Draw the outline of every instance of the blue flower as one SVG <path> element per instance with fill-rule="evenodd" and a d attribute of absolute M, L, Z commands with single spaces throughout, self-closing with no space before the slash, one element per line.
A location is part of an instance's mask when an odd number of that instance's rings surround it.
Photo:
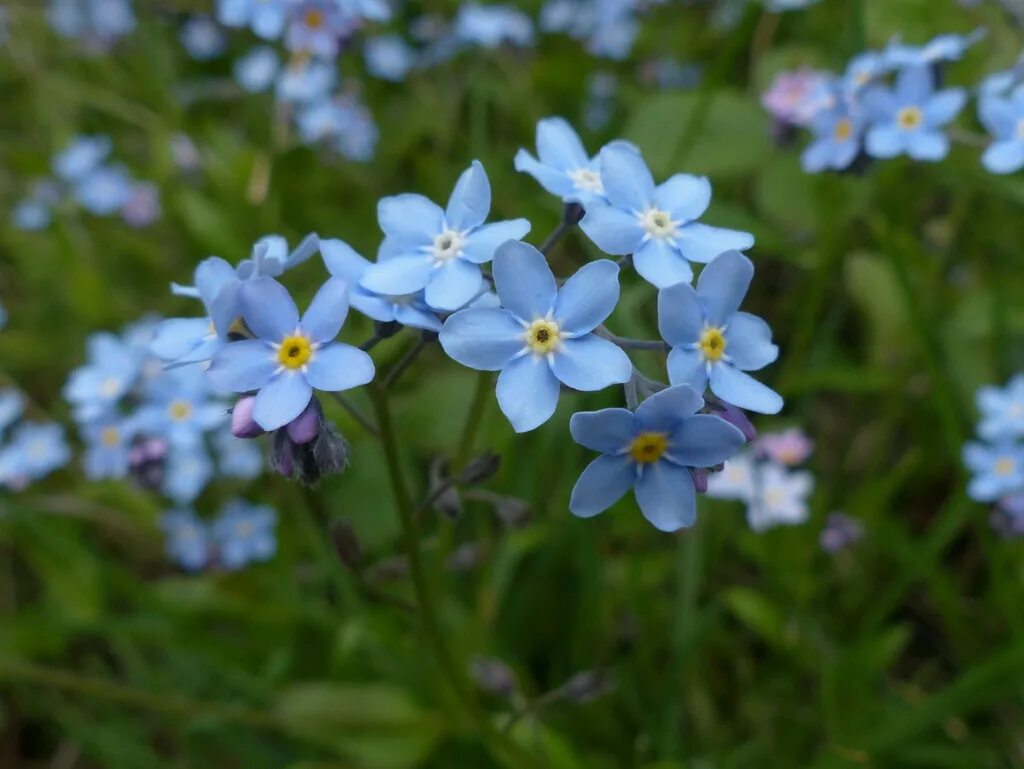
<path fill-rule="evenodd" d="M 99 168 L 110 154 L 113 144 L 108 136 L 75 136 L 61 152 L 54 156 L 51 165 L 56 176 L 67 182 L 74 183 L 84 178 Z"/>
<path fill-rule="evenodd" d="M 416 53 L 405 41 L 401 36 L 393 34 L 370 37 L 365 42 L 363 51 L 367 70 L 372 76 L 385 80 L 397 82 L 404 80 L 409 71 L 416 65 Z"/>
<path fill-rule="evenodd" d="M 186 449 L 201 446 L 203 435 L 228 421 L 227 408 L 223 401 L 215 399 L 204 371 L 194 366 L 168 371 L 149 386 L 149 396 L 137 415 L 137 427 L 148 436 L 158 436 L 167 440 L 172 447 Z"/>
<path fill-rule="evenodd" d="M 22 230 L 35 231 L 45 229 L 52 222 L 52 215 L 50 207 L 36 199 L 29 198 L 19 202 L 12 211 L 12 219 L 15 227 Z"/>
<path fill-rule="evenodd" d="M 89 212 L 99 216 L 106 216 L 118 212 L 130 199 L 133 186 L 133 180 L 126 170 L 119 166 L 104 166 L 94 170 L 76 181 L 73 194 L 78 203 Z"/>
<path fill-rule="evenodd" d="M 14 430 L 9 448 L 19 459 L 20 472 L 29 479 L 33 480 L 41 478 L 67 464 L 71 457 L 71 453 L 65 437 L 64 429 L 60 425 L 47 423 L 24 422 Z"/>
<path fill-rule="evenodd" d="M 871 124 L 867 134 L 866 148 L 869 155 L 879 158 L 891 158 L 905 153 L 916 160 L 936 161 L 945 157 L 949 150 L 949 138 L 940 130 L 955 118 L 967 100 L 964 89 L 951 89 L 935 92 L 934 73 L 926 66 L 909 66 L 898 72 L 895 89 L 875 85 L 864 93 L 864 102 Z"/>
<path fill-rule="evenodd" d="M 304 142 L 311 143 L 326 141 L 331 143 L 336 151 L 346 158 L 359 162 L 365 162 L 373 158 L 379 136 L 379 131 L 368 110 L 355 97 L 346 94 L 332 99 L 323 99 L 303 106 L 298 112 L 296 117 L 300 136 Z"/>
<path fill-rule="evenodd" d="M 24 411 L 25 398 L 20 391 L 10 388 L 5 389 L 0 389 L 0 438 L 2 438 L 6 430 L 19 419 L 20 419 Z"/>
<path fill-rule="evenodd" d="M 119 416 L 112 416 L 86 425 L 82 432 L 86 445 L 83 463 L 86 476 L 91 480 L 125 477 L 129 472 L 131 443 L 135 434 L 136 424 L 133 420 L 127 420 Z"/>
<path fill-rule="evenodd" d="M 672 348 L 668 358 L 668 373 L 671 384 L 689 384 L 701 393 L 709 385 L 713 393 L 730 404 L 761 413 L 774 414 L 781 409 L 783 402 L 780 395 L 743 372 L 760 370 L 778 357 L 778 349 L 771 341 L 771 330 L 761 318 L 738 310 L 753 278 L 754 268 L 749 259 L 737 252 L 726 252 L 707 265 L 699 277 L 696 290 L 688 284 L 682 283 L 660 291 L 658 303 L 660 333 Z"/>
<path fill-rule="evenodd" d="M 205 451 L 193 449 L 175 449 L 167 454 L 165 462 L 165 475 L 162 492 L 180 504 L 190 504 L 198 497 L 214 475 L 214 466 Z"/>
<path fill-rule="evenodd" d="M 188 571 L 198 571 L 207 565 L 211 547 L 210 534 L 207 525 L 190 510 L 167 511 L 161 516 L 160 525 L 166 536 L 166 553 L 171 560 Z"/>
<path fill-rule="evenodd" d="M 633 262 L 639 274 L 658 288 L 693 280 L 691 262 L 706 263 L 727 250 L 743 250 L 753 245 L 753 237 L 748 233 L 709 226 L 695 221 L 706 211 L 711 199 L 711 186 L 707 178 L 677 173 L 657 188 L 639 152 L 622 145 L 609 145 L 600 152 L 601 174 L 608 203 L 590 206 L 580 226 L 600 249 L 612 255 L 633 254 Z"/>
<path fill-rule="evenodd" d="M 631 487 L 643 516 L 659 530 L 669 532 L 693 525 L 696 518 L 696 491 L 691 469 L 712 467 L 735 455 L 746 441 L 738 429 L 716 416 L 695 413 L 704 406 L 703 400 L 693 388 L 683 385 L 662 390 L 641 403 L 635 413 L 618 407 L 574 414 L 570 421 L 570 431 L 575 441 L 585 447 L 602 453 L 582 473 L 572 492 L 569 507 L 574 516 L 589 518 L 613 506 Z"/>
<path fill-rule="evenodd" d="M 473 2 L 467 2 L 461 6 L 455 21 L 455 35 L 461 41 L 489 48 L 496 48 L 505 42 L 526 48 L 534 43 L 534 33 L 532 22 L 528 16 L 520 10 L 504 5 L 483 5 Z"/>
<path fill-rule="evenodd" d="M 802 154 L 802 165 L 805 171 L 814 173 L 827 169 L 841 170 L 849 167 L 860 152 L 863 129 L 863 121 L 859 114 L 851 111 L 848 105 L 843 100 L 835 108 L 818 114 L 814 119 L 811 126 L 815 139 Z"/>
<path fill-rule="evenodd" d="M 500 370 L 496 390 L 499 406 L 517 432 L 530 431 L 550 419 L 557 405 L 561 383 L 577 390 L 592 391 L 629 380 L 633 369 L 629 358 L 619 347 L 593 333 L 615 308 L 619 297 L 618 266 L 606 259 L 588 263 L 559 289 L 543 255 L 530 245 L 512 241 L 500 246 L 494 259 L 493 276 L 502 309 L 468 308 L 448 317 L 440 335 L 440 343 L 448 355 L 463 365 L 480 370 Z"/>
<path fill-rule="evenodd" d="M 412 294 L 424 289 L 426 301 L 431 307 L 451 311 L 462 307 L 480 293 L 484 283 L 479 265 L 492 260 L 498 246 L 507 241 L 522 238 L 530 229 L 529 221 L 521 219 L 484 224 L 490 210 L 491 198 L 490 185 L 482 164 L 475 162 L 461 175 L 444 210 L 420 194 L 407 194 L 383 198 L 378 205 L 378 218 L 381 228 L 398 252 L 396 256 L 369 266 L 363 277 L 361 286 L 379 294 L 394 295 Z"/>
<path fill-rule="evenodd" d="M 217 453 L 217 463 L 220 473 L 224 476 L 233 478 L 252 479 L 258 477 L 263 470 L 263 456 L 258 442 L 250 439 L 237 438 L 227 430 L 220 430 L 213 433 L 212 440 Z"/>
<path fill-rule="evenodd" d="M 334 59 L 339 51 L 341 38 L 351 33 L 354 28 L 353 20 L 344 14 L 340 6 L 333 0 L 292 0 L 291 14 L 285 37 L 285 44 L 289 50 L 328 59 Z"/>
<path fill-rule="evenodd" d="M 351 306 L 374 320 L 385 322 L 396 321 L 404 325 L 437 332 L 441 330 L 441 323 L 436 314 L 425 302 L 422 291 L 412 294 L 398 296 L 378 294 L 362 287 L 359 281 L 372 264 L 342 240 L 321 240 L 320 245 L 321 253 L 328 272 L 334 276 L 345 280 L 350 288 L 349 298 Z M 378 260 L 388 258 L 392 255 L 383 250 L 378 256 Z"/>
<path fill-rule="evenodd" d="M 235 62 L 234 69 L 235 79 L 244 90 L 254 93 L 266 92 L 274 83 L 280 70 L 280 62 L 276 51 L 268 46 L 260 46 L 253 49 Z"/>
<path fill-rule="evenodd" d="M 982 157 L 982 163 L 991 173 L 1004 174 L 1012 173 L 1024 168 L 1024 87 L 1018 87 L 1008 98 L 992 95 L 983 95 L 979 101 L 979 116 L 986 129 L 993 135 L 993 141 L 986 149 Z"/>
<path fill-rule="evenodd" d="M 276 551 L 275 529 L 277 518 L 275 511 L 267 505 L 254 505 L 238 500 L 226 504 L 212 525 L 212 536 L 218 550 L 220 563 L 228 569 L 238 569 L 249 563 L 269 560 Z"/>
<path fill-rule="evenodd" d="M 129 33 L 135 28 L 136 21 L 130 0 L 50 0 L 48 15 L 51 26 L 63 37 L 82 38 L 103 44 Z"/>
<path fill-rule="evenodd" d="M 842 79 L 843 91 L 850 97 L 856 96 L 860 91 L 878 78 L 892 70 L 892 65 L 884 53 L 873 51 L 868 51 L 854 57 L 848 64 Z"/>
<path fill-rule="evenodd" d="M 140 366 L 139 355 L 130 346 L 113 334 L 107 333 L 93 334 L 87 343 L 88 353 L 86 365 L 72 371 L 63 393 L 65 398 L 74 407 L 76 421 L 88 422 L 110 413 L 117 402 L 128 393 L 138 377 Z"/>
<path fill-rule="evenodd" d="M 986 36 L 985 29 L 978 29 L 968 35 L 946 34 L 936 37 L 923 46 L 911 46 L 903 44 L 897 39 L 890 42 L 884 53 L 886 59 L 893 68 L 924 66 L 929 66 L 945 61 L 954 61 L 962 59 L 967 50 Z"/>
<path fill-rule="evenodd" d="M 997 440 L 1007 438 L 1024 437 L 1024 374 L 1018 374 L 1009 381 L 1005 388 L 983 387 L 977 392 L 977 404 L 982 416 L 978 429 L 979 434 L 987 440 Z"/>
<path fill-rule="evenodd" d="M 217 0 L 216 9 L 217 18 L 224 25 L 230 27 L 248 26 L 259 36 L 270 41 L 280 37 L 284 29 L 287 18 L 288 0 Z"/>
<path fill-rule="evenodd" d="M 336 68 L 327 62 L 300 56 L 295 58 L 285 67 L 278 80 L 276 87 L 276 95 L 278 100 L 291 103 L 318 103 L 326 99 L 336 82 L 337 76 Z"/>
<path fill-rule="evenodd" d="M 973 442 L 966 444 L 963 450 L 963 460 L 974 476 L 968 485 L 968 493 L 971 498 L 980 502 L 992 502 L 998 499 L 1024 490 L 1024 450 L 1020 445 L 1003 439 L 994 445 L 989 445 Z"/>
<path fill-rule="evenodd" d="M 194 59 L 202 61 L 212 59 L 222 54 L 226 47 L 226 39 L 221 27 L 208 16 L 195 16 L 187 20 L 180 31 L 180 38 L 183 46 L 188 54 Z"/>
<path fill-rule="evenodd" d="M 374 366 L 371 358 L 363 351 L 346 344 L 333 342 L 344 322 L 349 304 L 346 281 L 332 277 L 320 289 L 300 322 L 296 306 L 285 288 L 272 278 L 258 278 L 246 284 L 242 292 L 243 318 L 257 338 L 231 343 L 217 353 L 208 371 L 212 381 L 220 387 L 237 392 L 258 391 L 253 414 L 255 421 L 266 431 L 278 429 L 299 416 L 311 400 L 313 390 L 341 391 L 368 383 L 374 377 Z"/>

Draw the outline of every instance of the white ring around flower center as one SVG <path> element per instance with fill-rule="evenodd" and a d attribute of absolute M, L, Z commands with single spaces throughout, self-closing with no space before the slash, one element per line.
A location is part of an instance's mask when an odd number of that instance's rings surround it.
<path fill-rule="evenodd" d="M 431 253 L 432 257 L 438 262 L 446 262 L 459 256 L 465 244 L 466 241 L 461 232 L 449 229 L 436 236 Z"/>
<path fill-rule="evenodd" d="M 602 180 L 598 172 L 588 168 L 578 168 L 567 173 L 577 189 L 601 194 L 605 193 Z"/>
<path fill-rule="evenodd" d="M 669 213 L 660 209 L 655 208 L 651 208 L 643 213 L 638 215 L 641 225 L 651 238 L 658 238 L 667 239 L 675 236 L 679 222 L 673 220 Z"/>

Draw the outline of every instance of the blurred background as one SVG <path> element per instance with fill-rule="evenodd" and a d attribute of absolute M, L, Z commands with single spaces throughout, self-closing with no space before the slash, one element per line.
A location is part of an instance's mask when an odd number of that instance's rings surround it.
<path fill-rule="evenodd" d="M 628 3 L 612 28 L 583 24 L 585 4 L 508 3 L 497 16 L 453 2 L 397 3 L 388 22 L 368 11 L 342 39 L 329 75 L 313 74 L 286 41 L 220 22 L 212 1 L 150 0 L 77 0 L 3 3 L 0 138 L 0 299 L 8 319 L 0 335 L 0 378 L 27 395 L 29 418 L 65 425 L 72 458 L 25 488 L 0 488 L 0 766 L 123 769 L 186 767 L 361 769 L 525 767 L 683 769 L 758 767 L 1008 767 L 1024 765 L 1024 566 L 1019 543 L 967 494 L 961 447 L 974 435 L 976 388 L 1007 382 L 1024 361 L 1023 179 L 990 174 L 979 163 L 981 129 L 970 103 L 956 123 L 965 137 L 941 163 L 892 160 L 840 174 L 806 175 L 799 162 L 806 135 L 785 146 L 760 100 L 778 73 L 806 66 L 841 73 L 852 56 L 900 37 L 911 45 L 984 27 L 988 35 L 943 70 L 949 84 L 974 89 L 984 76 L 1014 65 L 1023 30 L 1009 0 L 823 0 L 811 4 L 705 0 Z M 652 529 L 629 496 L 596 520 L 568 514 L 569 490 L 592 454 L 571 441 L 566 424 L 573 411 L 622 404 L 618 389 L 563 398 L 549 425 L 517 436 L 494 404 L 492 380 L 457 365 L 431 344 L 404 375 L 391 396 L 403 469 L 417 499 L 428 495 L 440 464 L 493 450 L 502 460 L 497 474 L 426 512 L 419 530 L 434 623 L 419 616 L 380 443 L 333 401 L 324 406 L 349 443 L 350 468 L 310 490 L 269 472 L 255 478 L 214 477 L 188 505 L 125 479 L 88 480 L 81 464 L 85 441 L 61 392 L 95 332 L 116 332 L 146 318 L 198 315 L 194 301 L 171 293 L 210 254 L 239 262 L 262 236 L 341 238 L 372 259 L 380 242 L 375 206 L 380 196 L 415 191 L 443 203 L 460 171 L 479 158 L 492 181 L 492 219 L 529 218 L 535 245 L 560 224 L 563 204 L 511 165 L 518 147 L 533 149 L 536 121 L 555 114 L 572 122 L 590 151 L 619 136 L 637 143 L 658 181 L 680 171 L 709 176 L 715 193 L 705 221 L 754 233 L 757 274 L 745 307 L 769 321 L 782 355 L 761 377 L 787 399 L 782 415 L 754 419 L 761 434 L 800 427 L 815 447 L 799 468 L 814 477 L 804 519 L 758 531 L 748 525 L 742 502 L 701 498 L 697 526 L 673 536 Z M 241 568 L 185 568 L 169 549 L 165 512 L 188 506 L 204 521 L 238 498 L 276 511 L 273 553 Z M 109 137 L 108 176 L 70 194 L 52 164 L 77 136 Z M 655 290 L 631 273 L 609 326 L 624 336 L 657 338 Z M 555 274 L 567 275 L 601 252 L 575 229 L 550 254 Z M 288 274 L 301 307 L 326 276 L 318 257 Z M 379 371 L 401 359 L 417 337 L 401 333 L 373 349 Z M 355 345 L 371 336 L 371 322 L 353 312 L 342 337 Z M 634 359 L 647 375 L 664 378 L 662 358 L 642 351 Z M 333 111 L 306 97 L 326 77 Z M 354 407 L 370 412 L 365 393 L 352 393 Z"/>

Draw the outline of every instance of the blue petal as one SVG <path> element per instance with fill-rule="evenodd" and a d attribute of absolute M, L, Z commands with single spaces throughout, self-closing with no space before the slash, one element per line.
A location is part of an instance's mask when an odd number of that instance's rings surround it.
<path fill-rule="evenodd" d="M 736 251 L 728 251 L 715 258 L 702 270 L 697 283 L 697 295 L 705 310 L 708 322 L 715 326 L 722 326 L 738 310 L 749 288 L 754 272 L 753 264 L 748 258 Z"/>
<path fill-rule="evenodd" d="M 750 233 L 724 228 L 714 227 L 699 223 L 692 223 L 682 226 L 676 237 L 676 243 L 685 258 L 691 262 L 706 263 L 723 253 L 731 250 L 742 251 L 754 246 L 754 238 Z"/>
<path fill-rule="evenodd" d="M 866 152 L 873 157 L 885 159 L 896 157 L 904 151 L 906 132 L 894 125 L 886 124 L 871 128 L 866 137 Z"/>
<path fill-rule="evenodd" d="M 649 170 L 641 155 L 633 150 L 617 145 L 607 145 L 600 152 L 600 172 L 605 191 L 605 195 L 613 206 L 635 212 L 642 212 L 649 208 L 653 202 L 655 193 L 655 186 Z"/>
<path fill-rule="evenodd" d="M 953 120 L 962 109 L 967 99 L 966 91 L 957 88 L 942 91 L 936 94 L 924 107 L 924 116 L 928 125 L 935 127 L 941 126 Z"/>
<path fill-rule="evenodd" d="M 395 306 L 390 299 L 369 291 L 354 283 L 354 289 L 349 297 L 351 306 L 371 319 L 386 322 L 396 320 Z"/>
<path fill-rule="evenodd" d="M 244 309 L 242 300 L 244 283 L 236 279 L 224 285 L 213 302 L 209 306 L 210 317 L 216 331 L 222 338 L 226 339 L 233 325 L 243 313 Z"/>
<path fill-rule="evenodd" d="M 908 138 L 906 147 L 908 155 L 916 160 L 927 161 L 936 161 L 944 159 L 949 152 L 950 142 L 946 135 L 936 131 L 920 131 Z"/>
<path fill-rule="evenodd" d="M 657 288 L 665 288 L 681 283 L 689 283 L 692 279 L 693 273 L 689 263 L 679 251 L 668 242 L 658 237 L 645 242 L 634 255 L 633 262 L 638 274 Z"/>
<path fill-rule="evenodd" d="M 403 295 L 417 292 L 426 286 L 433 271 L 433 265 L 430 259 L 424 255 L 402 255 L 372 264 L 365 271 L 360 281 L 363 287 L 377 293 L 391 295 Z"/>
<path fill-rule="evenodd" d="M 257 394 L 252 417 L 265 431 L 272 431 L 284 426 L 299 416 L 309 403 L 312 396 L 312 388 L 300 371 L 285 371 L 273 377 Z"/>
<path fill-rule="evenodd" d="M 213 359 L 208 371 L 211 381 L 220 388 L 236 392 L 245 392 L 257 390 L 265 385 L 279 365 L 273 350 L 264 343 L 257 340 L 244 340 L 231 343 L 222 348 Z"/>
<path fill-rule="evenodd" d="M 588 166 L 589 158 L 578 135 L 567 121 L 559 117 L 550 117 L 538 121 L 536 132 L 536 143 L 539 160 L 546 166 L 563 171 L 568 171 Z"/>
<path fill-rule="evenodd" d="M 585 265 L 567 280 L 559 291 L 555 301 L 553 314 L 562 331 L 576 335 L 589 333 L 600 324 L 612 313 L 620 297 L 619 274 L 619 267 L 609 260 L 598 260 Z"/>
<path fill-rule="evenodd" d="M 481 291 L 483 281 L 480 267 L 463 259 L 454 258 L 434 270 L 426 286 L 425 299 L 430 307 L 444 311 L 456 310 L 466 305 Z"/>
<path fill-rule="evenodd" d="M 744 312 L 738 312 L 733 315 L 725 332 L 726 352 L 733 364 L 742 371 L 755 371 L 775 361 L 778 356 L 778 348 L 771 340 L 771 329 L 761 318 Z"/>
<path fill-rule="evenodd" d="M 713 393 L 727 402 L 740 408 L 766 414 L 776 414 L 782 409 L 783 401 L 779 394 L 731 365 L 720 362 L 712 365 L 710 375 L 710 387 Z"/>
<path fill-rule="evenodd" d="M 532 355 L 524 355 L 509 362 L 502 370 L 497 382 L 496 393 L 499 406 L 512 425 L 516 432 L 525 432 L 536 428 L 548 420 L 553 414 L 557 405 L 560 388 L 559 382 L 550 369 L 544 358 Z"/>
<path fill-rule="evenodd" d="M 307 261 L 320 248 L 320 240 L 317 234 L 311 233 L 302 240 L 296 248 L 289 253 L 285 261 L 285 269 L 289 269 Z"/>
<path fill-rule="evenodd" d="M 336 337 L 345 321 L 349 307 L 349 295 L 348 284 L 344 279 L 332 277 L 321 286 L 302 318 L 300 325 L 311 340 L 318 343 L 327 343 Z"/>
<path fill-rule="evenodd" d="M 692 525 L 696 518 L 696 492 L 690 471 L 682 467 L 664 461 L 645 465 L 635 486 L 635 497 L 644 517 L 659 530 L 666 532 L 673 532 Z"/>
<path fill-rule="evenodd" d="M 439 336 L 440 345 L 450 357 L 465 366 L 480 370 L 498 370 L 505 366 L 513 356 L 522 351 L 525 345 L 524 330 L 508 311 L 497 309 L 467 309 L 456 313 L 446 320 Z"/>
<path fill-rule="evenodd" d="M 672 461 L 687 467 L 710 468 L 731 458 L 742 448 L 746 441 L 741 431 L 720 417 L 707 414 L 699 414 L 683 420 L 680 424 L 670 435 L 667 455 Z"/>
<path fill-rule="evenodd" d="M 698 393 L 703 393 L 708 383 L 707 362 L 698 350 L 681 347 L 675 347 L 670 352 L 667 359 L 667 369 L 671 385 L 688 385 L 694 388 Z"/>
<path fill-rule="evenodd" d="M 573 515 L 583 518 L 590 518 L 606 510 L 617 502 L 636 483 L 636 467 L 628 456 L 613 456 L 605 455 L 596 458 L 586 467 L 573 488 L 569 504 L 569 508 Z"/>
<path fill-rule="evenodd" d="M 643 431 L 670 431 L 684 419 L 690 417 L 704 406 L 704 401 L 699 392 L 693 388 L 685 385 L 680 385 L 667 388 L 651 396 L 641 403 L 636 410 L 636 416 L 639 429 Z"/>
<path fill-rule="evenodd" d="M 496 290 L 503 306 L 519 318 L 527 322 L 546 316 L 553 306 L 557 295 L 556 282 L 544 256 L 534 247 L 520 242 L 510 241 L 500 246 L 494 257 L 493 276 Z"/>
<path fill-rule="evenodd" d="M 237 280 L 234 268 L 225 260 L 219 257 L 209 257 L 201 262 L 195 269 L 194 278 L 195 286 L 204 305 L 209 308 L 224 285 L 231 281 Z"/>
<path fill-rule="evenodd" d="M 375 370 L 373 361 L 367 353 L 355 347 L 341 343 L 332 343 L 316 350 L 307 365 L 305 376 L 310 385 L 319 390 L 328 391 L 341 391 L 367 384 L 373 379 Z"/>
<path fill-rule="evenodd" d="M 298 310 L 287 290 L 273 278 L 263 277 L 246 282 L 241 291 L 241 302 L 246 325 L 261 339 L 277 343 L 295 331 L 299 322 Z"/>
<path fill-rule="evenodd" d="M 1009 100 L 997 97 L 987 97 L 979 100 L 978 108 L 979 118 L 989 132 L 998 137 L 1012 137 L 1019 119 L 1017 110 Z"/>
<path fill-rule="evenodd" d="M 708 208 L 711 198 L 711 185 L 707 178 L 684 174 L 676 174 L 657 187 L 654 198 L 656 207 L 670 213 L 673 220 L 686 222 L 698 219 Z"/>
<path fill-rule="evenodd" d="M 485 171 L 480 161 L 474 160 L 469 168 L 461 174 L 450 197 L 445 214 L 446 222 L 449 228 L 461 231 L 482 225 L 488 216 L 491 204 L 491 188 Z"/>
<path fill-rule="evenodd" d="M 636 420 L 633 413 L 624 408 L 607 408 L 599 411 L 577 412 L 570 419 L 570 433 L 576 442 L 585 447 L 602 453 L 611 454 L 619 452 L 629 446 L 637 432 Z"/>
<path fill-rule="evenodd" d="M 704 313 L 696 292 L 688 283 L 678 283 L 660 291 L 658 297 L 658 327 L 661 335 L 673 348 L 697 343 L 704 329 Z"/>
<path fill-rule="evenodd" d="M 645 232 L 636 216 L 624 210 L 600 203 L 596 203 L 588 208 L 580 226 L 586 235 L 604 252 L 613 255 L 623 255 L 635 252 L 642 244 Z"/>
<path fill-rule="evenodd" d="M 563 340 L 561 347 L 551 356 L 551 367 L 554 374 L 560 381 L 574 389 L 582 391 L 596 391 L 612 385 L 627 382 L 632 374 L 632 364 L 627 354 L 615 344 L 591 334 L 579 338 Z"/>
<path fill-rule="evenodd" d="M 167 362 L 175 361 L 192 351 L 210 335 L 210 321 L 204 318 L 184 319 L 175 318 L 162 321 L 156 328 L 149 348 L 153 355 Z"/>
<path fill-rule="evenodd" d="M 350 283 L 350 289 L 357 285 L 365 270 L 370 266 L 370 262 L 359 254 L 346 242 L 336 239 L 319 241 L 322 258 L 329 273 L 336 277 L 342 278 Z"/>
<path fill-rule="evenodd" d="M 907 66 L 899 71 L 896 78 L 895 94 L 898 101 L 904 104 L 919 104 L 924 102 L 934 89 L 934 78 L 930 66 L 923 65 Z"/>
<path fill-rule="evenodd" d="M 1013 173 L 1024 167 L 1024 141 L 1017 140 L 993 142 L 986 150 L 982 157 L 982 162 L 986 169 L 993 173 L 1002 174 Z"/>
<path fill-rule="evenodd" d="M 384 198 L 378 202 L 378 219 L 381 230 L 405 249 L 414 249 L 424 245 L 432 244 L 435 237 L 442 232 L 444 224 L 444 213 L 440 207 L 422 195 L 408 193 Z"/>
<path fill-rule="evenodd" d="M 516 171 L 527 173 L 536 179 L 545 190 L 564 199 L 573 195 L 575 188 L 571 178 L 563 171 L 552 168 L 541 163 L 527 151 L 519 149 L 514 158 L 514 167 Z"/>
<path fill-rule="evenodd" d="M 469 235 L 463 247 L 461 256 L 465 259 L 476 264 L 481 264 L 492 260 L 498 247 L 510 240 L 518 240 L 525 236 L 530 230 L 531 226 L 528 220 L 520 218 L 513 220 L 494 222 L 478 228 Z"/>

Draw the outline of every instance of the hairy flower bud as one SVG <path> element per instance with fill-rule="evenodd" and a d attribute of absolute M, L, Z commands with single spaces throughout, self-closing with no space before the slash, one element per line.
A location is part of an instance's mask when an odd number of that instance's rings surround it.
<path fill-rule="evenodd" d="M 231 432 L 237 438 L 255 438 L 265 433 L 253 417 L 253 413 L 255 402 L 255 396 L 247 396 L 238 400 L 231 411 Z"/>
<path fill-rule="evenodd" d="M 295 421 L 299 423 L 294 436 L 307 441 L 298 443 L 292 435 L 293 431 L 290 425 L 276 431 L 271 456 L 271 466 L 283 476 L 292 478 L 306 485 L 315 485 L 325 475 L 342 472 L 348 465 L 348 446 L 343 437 L 332 424 L 325 419 L 318 401 L 314 398 L 307 410 L 312 416 L 305 412 Z"/>
<path fill-rule="evenodd" d="M 467 464 L 459 474 L 458 480 L 461 485 L 475 485 L 487 480 L 493 476 L 500 469 L 501 460 L 499 455 L 493 452 L 488 452 L 475 458 Z"/>
<path fill-rule="evenodd" d="M 486 693 L 506 697 L 511 696 L 516 690 L 516 682 L 515 675 L 509 667 L 499 660 L 491 658 L 479 658 L 472 661 L 470 665 L 470 674 L 480 689 Z"/>
<path fill-rule="evenodd" d="M 708 469 L 704 468 L 692 468 L 691 472 L 697 493 L 703 494 L 707 492 L 708 486 Z"/>
<path fill-rule="evenodd" d="M 286 426 L 288 437 L 294 444 L 307 444 L 314 440 L 319 433 L 321 418 L 319 403 L 315 399 L 311 399 L 310 403 L 300 415 Z"/>

